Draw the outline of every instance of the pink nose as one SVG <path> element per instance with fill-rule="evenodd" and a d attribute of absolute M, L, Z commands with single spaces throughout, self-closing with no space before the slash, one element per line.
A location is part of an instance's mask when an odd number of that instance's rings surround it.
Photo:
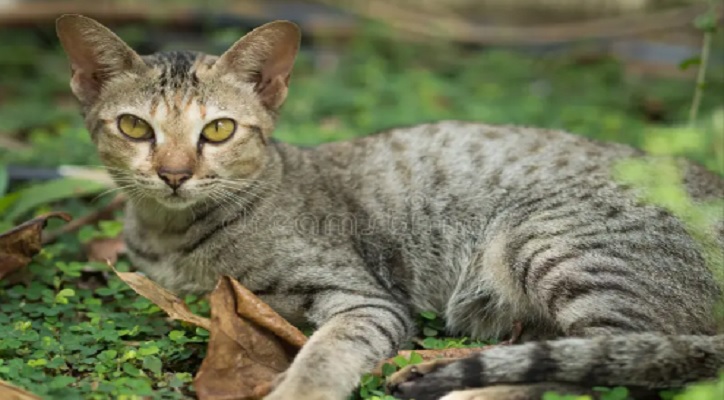
<path fill-rule="evenodd" d="M 180 170 L 172 170 L 170 169 L 162 168 L 158 170 L 158 175 L 167 185 L 173 189 L 178 189 L 181 185 L 192 177 L 193 173 L 192 171 L 186 169 Z"/>

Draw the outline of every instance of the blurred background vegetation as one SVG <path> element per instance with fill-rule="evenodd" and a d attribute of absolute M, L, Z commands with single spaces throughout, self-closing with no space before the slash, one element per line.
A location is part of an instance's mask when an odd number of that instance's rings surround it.
<path fill-rule="evenodd" d="M 108 187 L 106 180 L 67 167 L 100 165 L 68 87 L 69 67 L 54 33 L 54 18 L 63 13 L 83 13 L 109 26 L 141 53 L 184 48 L 219 54 L 251 28 L 272 19 L 291 19 L 303 27 L 303 45 L 276 134 L 280 140 L 307 145 L 369 134 L 385 128 L 442 119 L 458 119 L 562 129 L 601 140 L 623 142 L 659 154 L 685 155 L 724 176 L 724 36 L 721 26 L 722 2 L 711 0 L 275 0 L 147 1 L 133 0 L 0 0 L 0 232 L 43 211 L 64 210 L 77 217 L 106 205 L 114 195 L 97 196 Z M 0 337 L 24 337 L 29 329 L 41 333 L 49 326 L 67 330 L 78 326 L 77 305 L 99 307 L 94 313 L 117 316 L 116 334 L 125 323 L 124 338 L 158 344 L 160 362 L 172 372 L 194 370 L 179 364 L 202 356 L 203 350 L 181 350 L 188 343 L 164 339 L 172 329 L 182 329 L 176 323 L 149 327 L 130 317 L 141 313 L 145 319 L 157 310 L 117 302 L 130 296 L 109 276 L 104 301 L 96 305 L 94 291 L 78 289 L 79 280 L 88 273 L 83 244 L 89 239 L 118 229 L 108 224 L 65 237 L 47 248 L 30 270 L 49 268 L 37 277 L 43 288 L 0 285 Z M 29 362 L 40 358 L 69 357 L 68 350 L 43 350 L 29 338 L 24 346 L 0 348 L 0 376 L 55 398 L 81 398 L 99 387 L 115 395 L 164 388 L 162 397 L 186 396 L 174 374 L 173 381 L 154 363 L 145 378 L 120 366 L 114 378 L 106 372 L 75 373 L 74 380 L 52 384 L 68 370 Z M 21 310 L 8 304 L 22 300 L 38 307 L 60 307 L 55 296 L 66 287 L 75 289 L 75 299 L 66 300 L 67 311 L 53 317 Z M 103 364 L 108 350 L 127 355 L 131 344 L 109 341 L 90 362 Z M 705 217 L 699 215 L 696 223 L 706 224 L 723 211 L 720 205 L 708 205 Z M 670 184 L 674 172 L 662 178 L 660 197 L 679 195 Z M 142 371 L 146 362 L 132 356 L 123 361 Z M 636 180 L 642 170 L 634 166 L 625 179 Z M 54 293 L 44 306 L 43 289 Z M 15 324 L 18 320 L 31 323 L 18 331 Z M 205 337 L 189 333 L 192 341 L 203 342 Z M 8 364 L 25 372 L 7 373 Z M 667 167 L 644 174 L 666 173 Z M 689 206 L 685 198 L 675 204 Z"/>

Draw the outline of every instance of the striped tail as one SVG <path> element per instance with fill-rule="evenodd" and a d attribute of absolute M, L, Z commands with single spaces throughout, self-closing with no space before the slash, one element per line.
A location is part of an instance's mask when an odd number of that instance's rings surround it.
<path fill-rule="evenodd" d="M 713 378 L 724 368 L 724 336 L 667 335 L 647 333 L 585 338 L 569 338 L 510 346 L 500 346 L 443 366 L 425 375 L 407 373 L 404 381 L 392 379 L 391 393 L 397 397 L 403 399 L 428 400 L 437 399 L 454 390 L 485 387 L 491 385 L 553 382 L 592 386 L 625 386 L 655 389 L 678 387 L 690 382 Z"/>

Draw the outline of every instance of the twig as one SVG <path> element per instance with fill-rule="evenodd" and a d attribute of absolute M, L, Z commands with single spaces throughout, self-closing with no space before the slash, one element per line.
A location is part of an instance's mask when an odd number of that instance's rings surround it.
<path fill-rule="evenodd" d="M 487 45 L 527 45 L 570 42 L 588 39 L 610 39 L 635 35 L 647 32 L 658 31 L 685 26 L 694 18 L 706 10 L 706 6 L 700 5 L 689 6 L 654 12 L 604 18 L 595 20 L 537 26 L 484 26 L 459 17 L 433 15 L 429 13 L 407 9 L 386 0 L 347 1 L 342 4 L 335 0 L 314 0 L 319 3 L 334 7 L 339 7 L 369 18 L 384 21 L 393 27 L 409 33 L 429 37 L 443 37 L 450 40 Z"/>
<path fill-rule="evenodd" d="M 124 206 L 126 199 L 124 195 L 119 195 L 106 206 L 76 219 L 54 231 L 43 235 L 42 242 L 44 244 L 52 243 L 57 240 L 60 236 L 77 231 L 84 226 L 94 224 L 99 221 L 109 219 L 114 211 L 120 209 Z"/>
<path fill-rule="evenodd" d="M 689 114 L 689 122 L 690 126 L 696 125 L 698 113 L 703 95 L 706 78 L 707 67 L 709 62 L 713 33 L 711 29 L 707 29 L 704 33 L 698 69 L 694 94 Z M 713 3 L 710 12 L 715 13 Z"/>
<path fill-rule="evenodd" d="M 30 146 L 13 138 L 8 136 L 4 136 L 3 133 L 0 133 L 0 147 L 9 150 L 25 150 L 30 148 Z"/>

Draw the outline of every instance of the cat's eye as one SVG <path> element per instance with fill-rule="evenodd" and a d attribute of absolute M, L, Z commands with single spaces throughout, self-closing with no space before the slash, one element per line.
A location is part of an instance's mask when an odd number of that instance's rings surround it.
<path fill-rule="evenodd" d="M 236 129 L 236 123 L 233 119 L 223 118 L 212 121 L 203 127 L 202 134 L 203 138 L 210 142 L 220 143 L 226 140 L 232 136 Z"/>
<path fill-rule="evenodd" d="M 125 135 L 133 139 L 143 140 L 152 138 L 153 134 L 153 130 L 149 124 L 141 118 L 128 114 L 123 114 L 118 119 L 118 129 Z"/>

